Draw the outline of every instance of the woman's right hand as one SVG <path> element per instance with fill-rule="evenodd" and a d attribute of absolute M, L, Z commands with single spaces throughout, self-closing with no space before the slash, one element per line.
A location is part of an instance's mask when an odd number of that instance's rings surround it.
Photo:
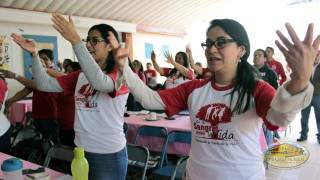
<path fill-rule="evenodd" d="M 187 46 L 186 49 L 186 53 L 188 54 L 189 58 L 189 62 L 192 66 L 194 63 L 194 61 L 192 56 L 192 52 L 190 48 L 190 47 Z"/>
<path fill-rule="evenodd" d="M 69 21 L 65 19 L 62 15 L 53 13 L 55 14 L 52 14 L 52 20 L 54 23 L 52 26 L 67 40 L 73 45 L 73 46 L 82 42 L 82 41 L 75 28 L 75 25 L 70 15 L 69 17 Z"/>
<path fill-rule="evenodd" d="M 13 38 L 14 42 L 15 42 L 22 48 L 28 52 L 29 52 L 31 56 L 36 56 L 37 54 L 36 42 L 33 39 L 29 38 L 27 39 L 14 33 L 12 33 L 11 36 Z"/>

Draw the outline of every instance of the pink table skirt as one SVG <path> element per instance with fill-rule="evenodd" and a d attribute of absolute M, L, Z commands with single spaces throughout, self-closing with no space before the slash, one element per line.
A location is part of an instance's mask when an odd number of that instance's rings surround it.
<path fill-rule="evenodd" d="M 150 116 L 148 115 L 132 115 L 129 117 L 124 118 L 124 121 L 129 124 L 129 131 L 127 137 L 127 143 L 133 143 L 139 128 L 144 125 L 163 127 L 167 128 L 169 133 L 173 130 L 187 131 L 191 131 L 191 124 L 189 116 L 176 116 L 176 120 L 167 120 L 161 116 L 159 121 L 148 121 L 143 119 Z M 151 150 L 160 152 L 163 144 L 163 139 L 161 138 L 147 137 L 143 136 L 139 136 L 137 144 L 146 146 L 147 148 Z M 190 145 L 182 143 L 169 143 L 167 148 L 167 152 L 173 154 L 177 154 L 188 155 L 191 147 Z M 260 141 L 261 151 L 263 151 L 267 146 L 266 140 L 262 128 L 261 129 L 259 140 Z"/>
<path fill-rule="evenodd" d="M 51 174 L 50 175 L 50 179 L 55 179 L 61 177 L 66 175 L 59 172 L 52 170 L 48 168 L 45 168 L 45 173 Z M 23 169 L 29 169 L 37 167 L 42 167 L 40 166 L 27 161 L 21 159 L 21 160 L 23 163 Z M 14 157 L 0 152 L 0 159 L 1 165 L 3 161 L 11 158 L 15 158 Z M 1 170 L 0 173 L 0 179 L 3 179 L 3 174 Z M 24 178 L 25 179 L 26 179 L 25 175 Z"/>
<path fill-rule="evenodd" d="M 11 105 L 9 115 L 9 120 L 11 124 L 15 126 L 16 124 L 16 122 L 21 122 L 23 115 L 28 111 L 32 111 L 32 100 L 23 100 L 16 102 Z"/>

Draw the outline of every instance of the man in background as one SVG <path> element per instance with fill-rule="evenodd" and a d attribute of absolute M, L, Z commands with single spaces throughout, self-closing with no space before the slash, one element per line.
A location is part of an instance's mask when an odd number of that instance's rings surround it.
<path fill-rule="evenodd" d="M 280 82 L 279 83 L 281 87 L 283 83 L 286 82 L 287 78 L 283 67 L 281 63 L 277 61 L 273 58 L 274 53 L 274 49 L 271 47 L 267 47 L 265 51 L 267 55 L 267 59 L 266 63 L 271 69 L 275 71 L 277 75 Z"/>
<path fill-rule="evenodd" d="M 261 49 L 257 49 L 254 53 L 254 57 L 253 61 L 254 63 L 254 67 L 258 69 L 260 73 L 262 80 L 263 80 L 268 83 L 274 88 L 277 90 L 278 86 L 279 87 L 277 74 L 271 69 L 269 67 L 265 62 L 267 57 L 267 55 L 265 51 Z M 267 142 L 268 145 L 274 143 L 274 141 L 273 132 L 268 130 L 264 124 L 263 129 L 264 129 Z"/>

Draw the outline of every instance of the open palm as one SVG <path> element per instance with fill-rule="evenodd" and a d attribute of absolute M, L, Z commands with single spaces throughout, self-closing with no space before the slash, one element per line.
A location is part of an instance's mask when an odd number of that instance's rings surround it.
<path fill-rule="evenodd" d="M 27 39 L 14 33 L 12 33 L 11 37 L 13 38 L 14 42 L 15 42 L 22 48 L 28 52 L 33 54 L 33 53 L 37 54 L 36 42 L 33 39 L 29 38 Z"/>

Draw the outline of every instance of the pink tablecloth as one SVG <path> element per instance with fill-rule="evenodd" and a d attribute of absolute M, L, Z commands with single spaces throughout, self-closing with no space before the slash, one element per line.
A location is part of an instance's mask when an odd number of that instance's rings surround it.
<path fill-rule="evenodd" d="M 50 174 L 50 178 L 53 179 L 58 178 L 66 175 L 59 172 L 52 170 L 48 168 L 45 168 L 45 173 L 46 173 Z M 27 161 L 21 160 L 23 163 L 23 169 L 30 169 L 36 167 L 42 167 L 40 166 Z M 7 159 L 14 158 L 14 157 L 0 152 L 0 159 L 1 165 L 3 161 Z M 3 179 L 3 174 L 1 170 L 0 173 L 0 179 Z M 24 178 L 25 180 L 25 177 Z"/>
<path fill-rule="evenodd" d="M 9 115 L 9 120 L 11 123 L 11 124 L 15 126 L 16 124 L 16 122 L 21 122 L 23 115 L 28 111 L 32 111 L 32 100 L 22 100 L 17 102 L 16 102 L 11 105 Z"/>
<path fill-rule="evenodd" d="M 127 142 L 129 143 L 133 143 L 138 130 L 141 126 L 146 125 L 153 126 L 166 127 L 168 130 L 168 132 L 172 131 L 172 130 L 191 131 L 191 126 L 189 116 L 176 116 L 176 120 L 167 120 L 164 118 L 160 117 L 160 120 L 156 121 L 147 121 L 143 119 L 150 116 L 148 115 L 131 115 L 130 117 L 124 118 L 124 121 L 129 124 L 129 131 L 127 137 Z M 152 137 L 139 137 L 139 139 L 138 144 L 139 144 L 143 145 L 152 150 L 157 151 L 161 151 L 161 149 L 163 141 L 158 140 Z M 169 153 L 176 154 L 189 154 L 189 153 L 191 146 L 189 145 L 184 144 L 180 143 L 171 143 L 173 144 L 168 144 L 167 152 Z M 262 152 L 267 146 L 266 140 L 263 131 L 261 127 L 260 137 L 259 138 L 261 149 Z"/>

